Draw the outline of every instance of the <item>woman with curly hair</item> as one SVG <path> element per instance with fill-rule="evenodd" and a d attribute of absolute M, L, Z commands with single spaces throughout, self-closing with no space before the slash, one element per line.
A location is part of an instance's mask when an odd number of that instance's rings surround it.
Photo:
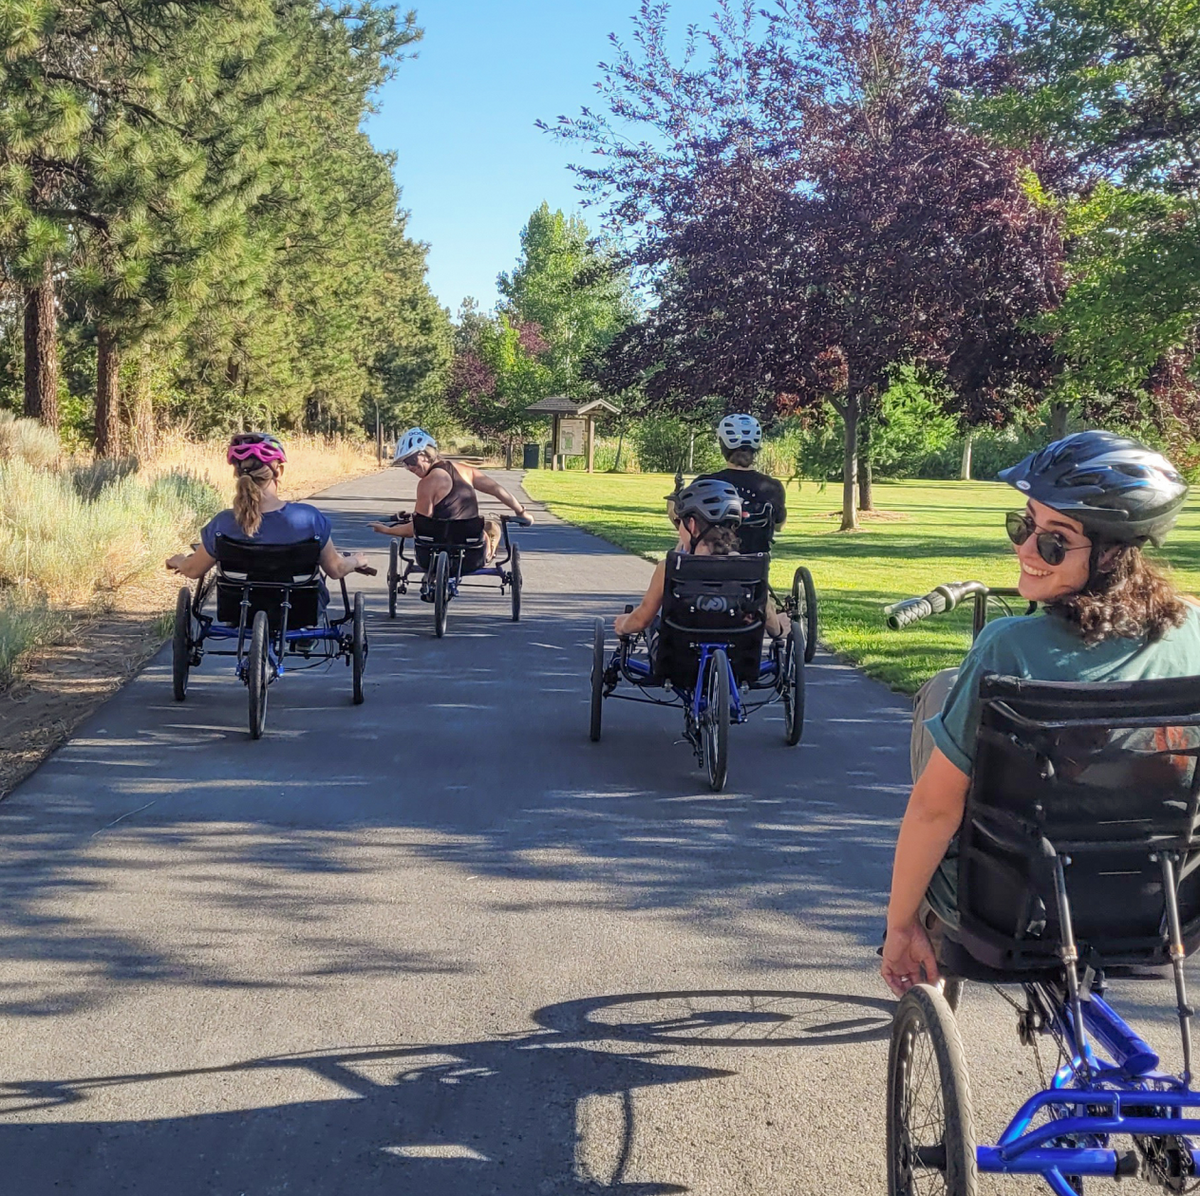
<path fill-rule="evenodd" d="M 896 847 L 881 974 L 897 996 L 924 979 L 935 983 L 939 976 L 931 937 L 957 918 L 955 843 L 965 808 L 980 717 L 979 680 L 985 672 L 1043 681 L 1094 683 L 1200 675 L 1200 613 L 1143 554 L 1145 543 L 1159 544 L 1175 522 L 1187 494 L 1187 484 L 1165 457 L 1137 442 L 1103 431 L 1086 431 L 1058 440 L 998 475 L 1025 496 L 1026 506 L 1005 518 L 1020 568 L 1019 593 L 1042 608 L 1038 616 L 995 619 L 982 630 L 960 668 L 939 673 L 917 694 L 912 750 L 913 786 Z"/>

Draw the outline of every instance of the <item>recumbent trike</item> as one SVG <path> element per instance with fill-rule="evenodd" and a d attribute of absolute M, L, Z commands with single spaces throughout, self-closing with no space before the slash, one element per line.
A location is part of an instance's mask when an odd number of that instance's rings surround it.
<path fill-rule="evenodd" d="M 181 702 L 186 697 L 189 673 L 207 655 L 234 656 L 237 675 L 249 689 L 249 733 L 257 740 L 265 729 L 269 685 L 286 672 L 285 659 L 305 661 L 290 670 L 316 667 L 343 658 L 352 669 L 353 703 L 363 702 L 363 678 L 368 652 L 364 595 L 356 592 L 352 608 L 344 579 L 340 583 L 344 614 L 334 619 L 328 616 L 319 561 L 322 546 L 316 538 L 289 545 L 259 544 L 218 535 L 215 542 L 217 566 L 197 581 L 194 594 L 185 586 L 178 593 L 172 646 L 174 699 Z M 373 576 L 376 570 L 365 565 L 356 571 Z M 204 610 L 215 592 L 215 611 Z"/>
<path fill-rule="evenodd" d="M 498 577 L 501 596 L 508 590 L 511 596 L 512 621 L 519 622 L 523 582 L 519 546 L 510 539 L 509 522 L 530 526 L 531 520 L 517 516 L 500 516 L 504 556 L 487 563 L 483 516 L 457 520 L 438 520 L 423 515 L 402 513 L 393 518 L 398 523 L 412 521 L 414 533 L 414 558 L 405 556 L 403 539 L 397 538 L 391 543 L 388 576 L 389 616 L 395 618 L 397 595 L 407 593 L 409 577 L 420 574 L 420 599 L 433 604 L 436 637 L 445 636 L 449 602 L 458 595 L 465 578 Z"/>
<path fill-rule="evenodd" d="M 1170 1192 L 1194 1191 L 1200 1179 L 1200 1093 L 1193 1091 L 1190 1016 L 1182 962 L 1200 943 L 1200 677 L 1088 685 L 985 675 L 980 681 L 981 724 L 957 856 L 958 925 L 936 923 L 933 935 L 946 990 L 919 984 L 902 998 L 895 1013 L 888 1069 L 888 1175 L 890 1196 L 975 1196 L 979 1172 L 1039 1175 L 1057 1196 L 1082 1194 L 1086 1177 L 1139 1177 Z M 1041 1073 L 1040 1042 L 1053 1044 L 1058 1060 L 1038 1091 L 1021 1105 L 995 1145 L 978 1145 L 962 1042 L 954 1015 L 964 981 L 994 984 L 1013 1006 L 1019 1041 L 1034 1048 Z M 1157 1054 L 1104 999 L 1110 980 L 1158 977 L 1167 966 L 1173 970 L 1183 1065 L 1178 1075 L 1162 1070 Z M 993 593 L 977 582 L 942 588 L 941 598 L 975 597 L 977 631 Z M 1005 991 L 1019 985 L 1021 1000 Z"/>
<path fill-rule="evenodd" d="M 766 554 L 717 556 L 670 553 L 667 558 L 662 609 L 650 632 L 621 637 L 611 657 L 606 652 L 604 619 L 595 620 L 591 680 L 590 735 L 593 743 L 601 738 L 603 703 L 608 698 L 683 708 L 685 734 L 716 792 L 725 786 L 728 764 L 728 731 L 730 724 L 744 722 L 751 711 L 780 700 L 784 706 L 785 740 L 792 747 L 800 741 L 804 722 L 806 623 L 794 619 L 787 637 L 772 641 L 764 659 L 763 648 L 770 559 Z M 617 692 L 621 679 L 638 688 L 639 697 Z M 661 688 L 669 697 L 657 697 L 650 691 Z M 815 600 L 809 609 L 815 623 Z"/>

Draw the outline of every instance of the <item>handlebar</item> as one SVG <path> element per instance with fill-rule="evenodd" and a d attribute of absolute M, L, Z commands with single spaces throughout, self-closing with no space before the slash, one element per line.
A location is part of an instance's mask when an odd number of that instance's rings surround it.
<path fill-rule="evenodd" d="M 884 611 L 889 627 L 896 631 L 910 624 L 931 616 L 953 610 L 963 599 L 980 593 L 987 594 L 990 588 L 977 581 L 966 581 L 938 586 L 924 597 L 907 599 L 885 607 Z"/>
<path fill-rule="evenodd" d="M 500 519 L 502 523 L 514 522 L 521 526 L 529 527 L 533 525 L 533 521 L 527 516 L 521 516 L 514 514 L 509 515 L 501 515 Z"/>
<path fill-rule="evenodd" d="M 378 573 L 378 569 L 371 566 L 365 565 L 356 568 L 353 572 L 370 576 L 376 576 Z"/>

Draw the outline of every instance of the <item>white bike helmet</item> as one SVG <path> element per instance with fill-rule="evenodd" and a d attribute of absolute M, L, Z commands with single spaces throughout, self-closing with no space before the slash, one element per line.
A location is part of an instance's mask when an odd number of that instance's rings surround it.
<path fill-rule="evenodd" d="M 418 427 L 408 429 L 400 438 L 395 449 L 395 460 L 400 461 L 426 448 L 437 448 L 437 442 L 430 434 Z"/>
<path fill-rule="evenodd" d="M 757 451 L 762 447 L 762 429 L 759 421 L 749 414 L 727 415 L 718 425 L 718 438 L 722 446 L 729 451 L 741 448 L 747 448 Z"/>

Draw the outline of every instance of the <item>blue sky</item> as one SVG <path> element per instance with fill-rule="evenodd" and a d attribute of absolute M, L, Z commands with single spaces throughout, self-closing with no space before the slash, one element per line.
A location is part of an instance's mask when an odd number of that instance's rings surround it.
<path fill-rule="evenodd" d="M 396 173 L 410 217 L 409 234 L 430 244 L 428 281 L 441 303 L 456 313 L 463 295 L 473 294 L 485 309 L 495 304 L 495 275 L 515 265 L 522 225 L 543 199 L 569 212 L 578 210 L 578 197 L 567 164 L 580 150 L 559 143 L 533 126 L 538 117 L 552 122 L 560 113 L 575 115 L 582 105 L 593 103 L 598 62 L 609 57 L 608 33 L 627 37 L 638 0 L 415 0 L 425 37 L 415 61 L 406 62 L 377 98 L 380 110 L 366 125 L 376 147 L 397 152 Z M 671 17 L 680 30 L 690 21 L 703 22 L 714 6 L 712 0 L 676 0 Z"/>

